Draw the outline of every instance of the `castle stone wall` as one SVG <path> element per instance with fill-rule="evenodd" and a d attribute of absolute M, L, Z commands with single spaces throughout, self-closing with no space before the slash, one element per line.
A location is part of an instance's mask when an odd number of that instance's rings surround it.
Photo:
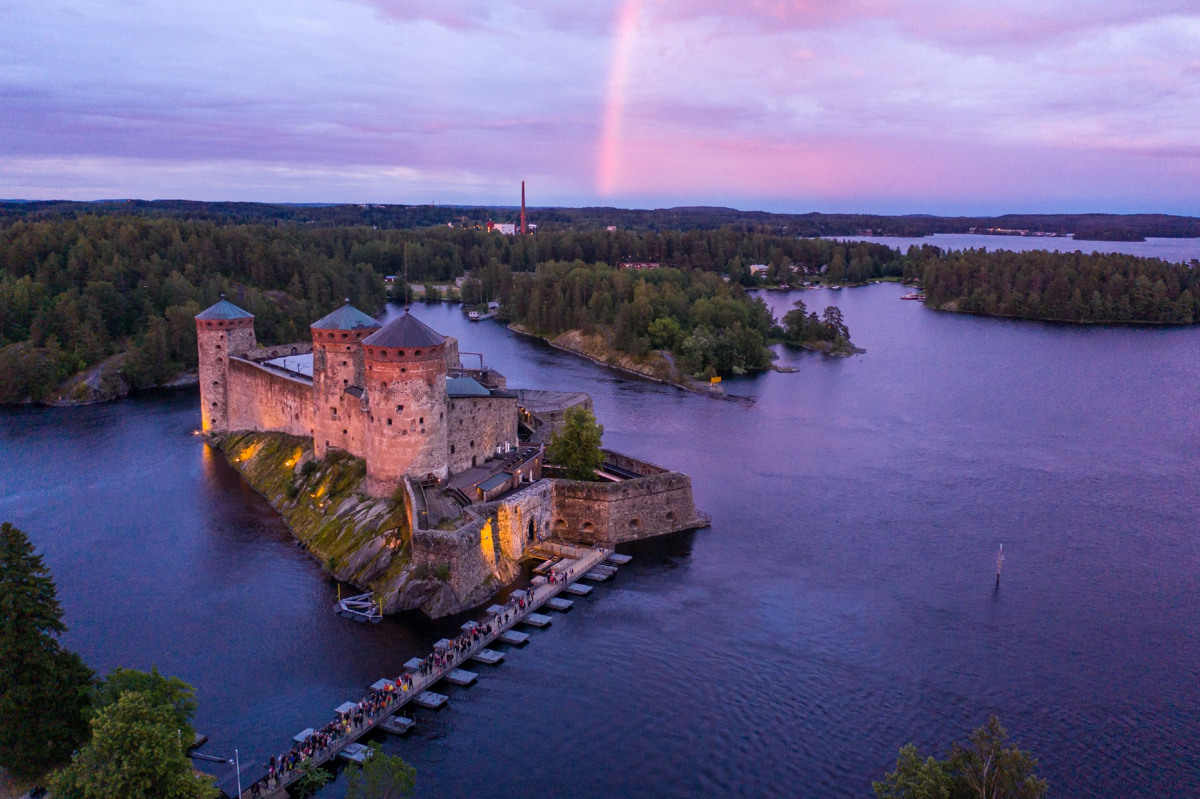
<path fill-rule="evenodd" d="M 361 458 L 366 458 L 366 420 L 368 415 L 361 393 L 350 392 L 346 389 L 365 386 L 365 363 L 362 339 L 373 332 L 375 328 L 359 329 L 350 331 L 313 329 L 313 425 L 314 455 L 322 459 L 330 447 L 341 449 Z"/>
<path fill-rule="evenodd" d="M 240 358 L 230 358 L 228 364 L 228 431 L 270 431 L 308 437 L 312 436 L 312 385 L 307 381 L 294 378 Z"/>
<path fill-rule="evenodd" d="M 517 426 L 517 409 L 515 397 L 453 397 L 449 399 L 448 432 L 448 454 L 451 472 L 458 473 L 495 455 L 497 446 L 509 444 L 515 447 L 518 443 Z"/>
<path fill-rule="evenodd" d="M 385 496 L 391 493 L 405 474 L 443 478 L 448 474 L 446 375 L 445 354 L 441 346 L 409 351 L 366 346 L 366 387 L 370 403 L 366 426 L 367 489 L 373 496 Z"/>
<path fill-rule="evenodd" d="M 552 479 L 553 536 L 584 544 L 610 545 L 698 527 L 705 525 L 695 507 L 690 476 L 675 472 L 664 472 L 613 484 Z"/>
<path fill-rule="evenodd" d="M 231 430 L 230 423 L 229 365 L 228 360 L 230 356 L 240 356 L 254 348 L 256 341 L 252 317 L 228 320 L 197 320 L 198 358 L 198 374 L 201 398 L 202 430 L 207 433 L 221 434 Z"/>
<path fill-rule="evenodd" d="M 554 519 L 552 505 L 552 480 L 541 480 L 496 502 L 478 506 L 478 512 L 492 514 L 496 521 L 494 532 L 495 541 L 503 555 L 511 560 L 516 561 L 523 557 L 526 548 L 551 536 Z"/>
<path fill-rule="evenodd" d="M 492 543 L 483 533 L 486 527 L 490 532 L 492 525 L 490 519 L 477 519 L 453 531 L 431 530 L 412 530 L 412 555 L 414 565 L 432 575 L 437 574 L 441 568 L 446 575 L 446 583 L 456 596 L 463 600 L 477 593 L 480 587 L 493 578 L 495 570 L 495 555 Z"/>

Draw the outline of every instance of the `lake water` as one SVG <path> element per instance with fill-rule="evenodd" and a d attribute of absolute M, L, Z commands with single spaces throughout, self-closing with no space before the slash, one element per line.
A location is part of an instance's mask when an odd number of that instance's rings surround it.
<path fill-rule="evenodd" d="M 947 250 L 979 249 L 1016 251 L 1043 250 L 1062 252 L 1105 253 L 1124 253 L 1143 257 L 1158 258 L 1169 262 L 1186 263 L 1200 258 L 1200 238 L 1148 238 L 1142 242 L 1114 242 L 1078 241 L 1070 238 L 961 234 L 935 234 L 927 237 L 836 237 L 842 240 L 866 241 L 885 245 L 906 253 L 910 246 L 932 245 Z"/>
<path fill-rule="evenodd" d="M 633 562 L 496 668 L 481 667 L 478 686 L 450 690 L 451 704 L 439 713 L 420 711 L 414 735 L 384 743 L 418 767 L 421 797 L 867 796 L 907 741 L 938 754 L 996 712 L 1021 746 L 1035 753 L 1055 796 L 1165 797 L 1200 794 L 1200 503 L 1195 486 L 1200 437 L 1200 328 L 1083 328 L 942 314 L 899 299 L 905 288 L 887 284 L 819 295 L 840 306 L 863 355 L 843 360 L 783 350 L 779 361 L 800 371 L 725 382 L 740 401 L 720 401 L 624 377 L 513 335 L 496 323 L 467 323 L 456 306 L 417 306 L 414 313 L 509 375 L 510 385 L 585 390 L 593 395 L 607 445 L 692 474 L 698 506 L 715 517 L 712 528 L 636 544 Z M 0 517 L 27 530 L 53 570 L 70 630 L 64 639 L 97 670 L 155 665 L 198 686 L 197 728 L 212 737 L 206 752 L 262 759 L 417 654 L 462 620 L 433 624 L 411 614 L 362 627 L 333 616 L 336 588 L 292 542 L 281 520 L 192 432 L 199 424 L 196 395 L 185 392 L 75 410 L 0 411 Z M 997 591 L 994 558 L 1001 542 L 1008 559 Z M 793 298 L 766 294 L 779 314 Z M 344 779 L 320 795 L 343 797 Z"/>

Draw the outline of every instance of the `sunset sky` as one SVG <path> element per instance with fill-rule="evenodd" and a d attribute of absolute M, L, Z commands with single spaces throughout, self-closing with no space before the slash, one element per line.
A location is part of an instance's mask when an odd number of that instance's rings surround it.
<path fill-rule="evenodd" d="M 521 179 L 528 181 L 530 205 L 715 205 L 794 212 L 962 213 L 1135 211 L 1200 214 L 1200 3 L 1162 0 L 1002 0 L 995 2 L 920 0 L 424 0 L 5 0 L 0 6 L 0 197 L 82 199 L 125 197 L 302 202 L 516 204 Z"/>

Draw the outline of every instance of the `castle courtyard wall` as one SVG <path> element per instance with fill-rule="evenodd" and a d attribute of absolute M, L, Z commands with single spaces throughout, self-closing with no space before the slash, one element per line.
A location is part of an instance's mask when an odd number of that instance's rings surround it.
<path fill-rule="evenodd" d="M 705 525 L 695 506 L 690 477 L 680 472 L 665 472 L 618 482 L 588 482 L 557 479 L 551 480 L 552 490 L 553 536 L 582 544 L 610 545 L 698 527 Z"/>
<path fill-rule="evenodd" d="M 516 397 L 453 397 L 448 400 L 448 424 L 447 428 L 450 471 L 454 474 L 460 472 L 495 455 L 498 447 L 507 444 L 518 446 Z"/>
<path fill-rule="evenodd" d="M 230 358 L 228 369 L 228 414 L 230 431 L 263 431 L 280 432 L 297 436 L 312 437 L 312 384 L 306 380 L 296 379 L 271 369 L 240 358 Z"/>

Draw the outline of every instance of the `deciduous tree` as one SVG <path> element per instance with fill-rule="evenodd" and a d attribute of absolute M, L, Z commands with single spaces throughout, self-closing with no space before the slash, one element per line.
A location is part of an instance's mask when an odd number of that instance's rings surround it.
<path fill-rule="evenodd" d="M 575 406 L 564 413 L 564 426 L 553 434 L 546 451 L 547 458 L 553 463 L 562 467 L 566 477 L 578 480 L 596 480 L 595 471 L 603 462 L 601 443 L 604 427 L 598 423 L 590 410 L 582 406 Z"/>

